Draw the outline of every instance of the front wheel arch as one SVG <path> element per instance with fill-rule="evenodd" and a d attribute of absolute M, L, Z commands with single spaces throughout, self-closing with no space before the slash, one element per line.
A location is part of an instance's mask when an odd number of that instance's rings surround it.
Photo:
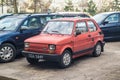
<path fill-rule="evenodd" d="M 71 47 L 66 47 L 62 48 L 60 53 L 62 56 L 62 54 L 65 50 L 69 50 L 71 53 L 72 56 L 73 52 L 73 51 Z"/>
<path fill-rule="evenodd" d="M 6 44 L 10 44 L 14 46 L 17 51 L 17 47 L 14 42 L 6 41 L 4 42 L 2 42 L 1 45 Z"/>

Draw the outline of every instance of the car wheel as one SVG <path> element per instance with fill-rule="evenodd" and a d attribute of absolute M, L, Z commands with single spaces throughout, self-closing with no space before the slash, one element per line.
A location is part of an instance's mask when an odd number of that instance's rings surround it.
<path fill-rule="evenodd" d="M 38 64 L 38 59 L 26 58 L 29 63 L 33 65 Z"/>
<path fill-rule="evenodd" d="M 61 68 L 65 68 L 70 66 L 72 61 L 71 52 L 67 50 L 65 50 L 62 55 L 60 61 L 60 66 Z"/>
<path fill-rule="evenodd" d="M 16 51 L 15 47 L 11 44 L 7 43 L 3 44 L 2 44 L 0 48 L 0 62 L 6 63 L 4 62 L 10 62 L 14 60 L 16 56 Z"/>
<path fill-rule="evenodd" d="M 95 57 L 97 57 L 101 55 L 102 48 L 101 43 L 97 43 L 94 50 L 93 55 Z"/>

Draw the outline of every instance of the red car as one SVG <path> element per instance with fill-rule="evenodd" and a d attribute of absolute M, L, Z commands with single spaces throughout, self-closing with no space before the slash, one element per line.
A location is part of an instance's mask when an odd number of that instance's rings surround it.
<path fill-rule="evenodd" d="M 24 56 L 28 59 L 27 60 L 30 64 L 34 64 L 38 63 L 40 59 L 44 60 L 55 61 L 59 63 L 62 68 L 64 68 L 70 66 L 71 63 L 74 58 L 82 56 L 87 54 L 91 54 L 96 57 L 101 55 L 101 53 L 104 49 L 104 43 L 103 38 L 104 36 L 99 27 L 93 19 L 87 18 L 62 18 L 60 19 L 56 19 L 49 21 L 43 30 L 42 33 L 38 35 L 33 37 L 26 40 L 25 41 L 25 48 L 23 52 Z"/>

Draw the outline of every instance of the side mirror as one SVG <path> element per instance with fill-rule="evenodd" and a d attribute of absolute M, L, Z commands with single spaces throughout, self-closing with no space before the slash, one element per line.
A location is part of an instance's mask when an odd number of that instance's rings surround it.
<path fill-rule="evenodd" d="M 104 21 L 103 24 L 104 25 L 109 23 L 109 21 Z"/>
<path fill-rule="evenodd" d="M 27 26 L 21 26 L 20 32 L 22 32 L 29 29 Z"/>
<path fill-rule="evenodd" d="M 80 30 L 76 30 L 76 36 L 81 34 L 81 31 Z"/>

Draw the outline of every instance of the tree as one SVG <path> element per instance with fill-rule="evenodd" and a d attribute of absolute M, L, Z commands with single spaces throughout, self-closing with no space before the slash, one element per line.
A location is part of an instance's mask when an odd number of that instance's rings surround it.
<path fill-rule="evenodd" d="M 120 11 L 120 1 L 118 0 L 114 0 L 112 4 L 112 8 L 111 6 L 112 11 Z"/>
<path fill-rule="evenodd" d="M 2 7 L 2 14 L 3 12 L 3 6 L 4 0 L 1 0 L 0 4 Z"/>
<path fill-rule="evenodd" d="M 13 0 L 13 1 L 14 13 L 18 13 L 17 2 L 17 0 Z"/>
<path fill-rule="evenodd" d="M 69 0 L 65 3 L 67 4 L 64 8 L 65 11 L 74 11 L 72 0 Z"/>
<path fill-rule="evenodd" d="M 30 0 L 29 4 L 28 2 L 25 2 L 25 4 L 26 8 L 30 10 L 35 13 L 42 12 L 47 12 L 49 9 L 50 4 L 51 6 L 52 0 L 45 0 L 47 1 L 41 0 Z"/>
<path fill-rule="evenodd" d="M 87 4 L 87 0 L 80 0 L 80 2 L 78 4 L 80 8 L 81 11 L 85 11 L 84 10 L 88 5 Z"/>
<path fill-rule="evenodd" d="M 92 14 L 92 16 L 96 14 L 97 10 L 97 8 L 95 4 L 92 0 L 91 0 L 86 4 L 88 5 L 88 9 L 84 9 L 85 12 L 88 12 L 91 16 Z"/>

